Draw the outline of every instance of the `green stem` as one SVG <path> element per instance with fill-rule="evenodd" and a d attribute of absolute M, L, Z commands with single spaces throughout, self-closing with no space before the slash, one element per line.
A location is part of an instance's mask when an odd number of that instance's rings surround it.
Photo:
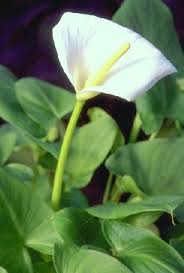
<path fill-rule="evenodd" d="M 52 207 L 55 211 L 59 209 L 60 208 L 61 192 L 62 194 L 63 181 L 64 171 L 68 153 L 72 138 L 75 127 L 84 104 L 84 101 L 77 101 L 68 125 L 61 147 L 57 164 L 54 181 L 52 195 Z"/>
<path fill-rule="evenodd" d="M 129 138 L 129 143 L 133 143 L 136 142 L 141 126 L 142 123 L 141 122 L 140 116 L 139 116 L 138 112 L 137 112 L 135 117 L 133 123 Z"/>
<path fill-rule="evenodd" d="M 112 173 L 110 173 L 107 181 L 103 197 L 103 203 L 106 203 L 108 201 L 109 197 L 110 190 L 112 185 L 112 180 L 113 176 Z"/>
<path fill-rule="evenodd" d="M 111 202 L 115 203 L 119 203 L 120 200 L 122 195 L 123 195 L 123 192 L 121 192 L 117 190 L 118 191 L 114 191 L 113 196 L 112 194 Z"/>
<path fill-rule="evenodd" d="M 182 127 L 179 121 L 177 119 L 174 123 L 179 136 L 182 136 Z"/>
<path fill-rule="evenodd" d="M 179 131 L 181 130 L 181 125 L 179 121 L 177 120 L 175 120 L 175 123 L 174 121 L 176 129 Z"/>
<path fill-rule="evenodd" d="M 155 139 L 158 133 L 158 131 L 153 133 L 152 133 L 149 138 L 149 140 L 151 140 Z"/>

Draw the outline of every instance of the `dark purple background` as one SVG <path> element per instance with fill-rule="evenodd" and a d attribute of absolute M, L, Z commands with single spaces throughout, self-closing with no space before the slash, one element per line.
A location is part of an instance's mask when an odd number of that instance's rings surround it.
<path fill-rule="evenodd" d="M 107 18 L 111 18 L 114 13 L 123 1 L 119 0 L 95 0 L 91 1 L 85 0 L 69 0 L 61 1 L 57 0 L 33 1 L 29 0 L 10 1 L 6 0 L 1 4 L 0 11 L 0 63 L 6 66 L 14 72 L 19 77 L 30 76 L 34 76 L 62 86 L 70 89 L 71 87 L 58 62 L 52 39 L 52 28 L 57 22 L 64 11 L 75 11 L 94 14 Z M 110 98 L 107 96 L 100 96 L 88 103 L 88 107 L 92 105 L 100 105 L 114 116 L 118 123 L 124 134 L 127 135 L 130 129 L 135 111 L 134 105 L 122 101 L 115 98 Z M 170 8 L 173 14 L 176 28 L 183 47 L 184 47 L 184 0 L 163 0 Z M 102 167 L 97 173 L 91 185 L 87 190 L 89 196 L 94 203 L 99 203 L 101 194 L 99 188 L 103 189 L 107 173 Z"/>

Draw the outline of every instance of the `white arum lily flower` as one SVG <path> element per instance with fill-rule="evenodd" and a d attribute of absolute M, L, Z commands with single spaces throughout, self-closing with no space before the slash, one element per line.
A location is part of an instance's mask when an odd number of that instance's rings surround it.
<path fill-rule="evenodd" d="M 67 12 L 63 15 L 58 23 L 53 30 L 53 37 L 59 60 L 63 69 L 76 91 L 78 100 L 85 100 L 95 96 L 100 93 L 104 93 L 117 96 L 127 100 L 133 100 L 138 96 L 150 89 L 154 84 L 162 78 L 168 75 L 177 72 L 175 68 L 163 54 L 149 42 L 138 34 L 131 30 L 121 26 L 111 21 L 91 15 L 87 15 Z"/>

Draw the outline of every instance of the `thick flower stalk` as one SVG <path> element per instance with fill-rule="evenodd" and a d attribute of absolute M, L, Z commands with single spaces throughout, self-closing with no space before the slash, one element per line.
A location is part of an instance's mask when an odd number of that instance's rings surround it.
<path fill-rule="evenodd" d="M 55 175 L 52 198 L 53 208 L 58 210 L 61 196 L 64 172 L 67 156 L 73 133 L 76 123 L 85 101 L 101 93 L 117 96 L 129 101 L 133 100 L 147 91 L 156 83 L 165 76 L 176 72 L 175 68 L 163 54 L 149 42 L 138 34 L 131 30 L 105 19 L 99 18 L 95 16 L 73 13 L 65 13 L 53 30 L 53 37 L 59 60 L 63 69 L 73 86 L 76 92 L 77 103 L 68 126 L 61 149 Z"/>

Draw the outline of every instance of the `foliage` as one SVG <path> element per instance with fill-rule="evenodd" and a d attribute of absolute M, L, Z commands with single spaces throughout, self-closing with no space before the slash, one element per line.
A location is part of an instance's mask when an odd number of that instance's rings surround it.
<path fill-rule="evenodd" d="M 0 115 L 2 122 L 0 129 L 0 273 L 81 273 L 89 271 L 95 273 L 184 273 L 184 170 L 182 166 L 184 159 L 184 137 L 183 133 L 184 113 L 184 95 L 178 82 L 179 77 L 181 84 L 184 71 L 184 56 L 178 41 L 170 12 L 161 0 L 126 0 L 113 17 L 114 21 L 137 31 L 158 47 L 178 68 L 179 73 L 163 80 L 150 91 L 136 101 L 137 112 L 141 119 L 141 130 L 147 134 L 144 141 L 135 140 L 125 144 L 125 139 L 115 120 L 105 111 L 98 107 L 91 108 L 85 113 L 87 122 L 76 128 L 69 151 L 64 176 L 64 184 L 59 211 L 53 212 L 50 202 L 55 169 L 59 153 L 59 148 L 66 130 L 68 121 L 75 104 L 75 96 L 70 92 L 54 85 L 34 78 L 17 79 L 7 68 L 0 66 Z M 91 182 L 100 166 L 105 166 L 109 176 L 105 192 L 104 204 L 91 207 L 82 189 Z M 163 216 L 169 220 L 165 231 L 159 221 Z"/>

